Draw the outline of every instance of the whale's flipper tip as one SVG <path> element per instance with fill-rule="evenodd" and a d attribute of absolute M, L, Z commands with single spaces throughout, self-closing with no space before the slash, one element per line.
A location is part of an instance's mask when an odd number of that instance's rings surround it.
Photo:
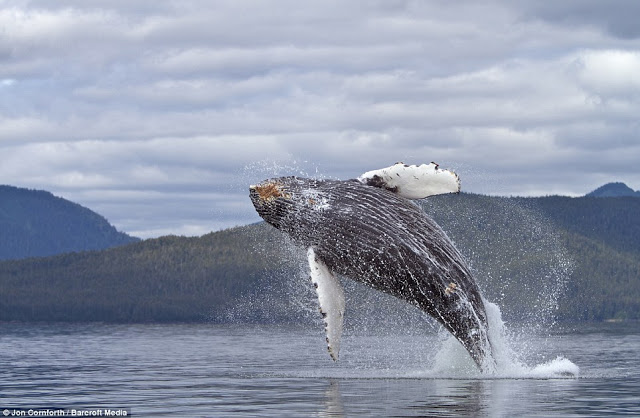
<path fill-rule="evenodd" d="M 390 191 L 408 199 L 420 199 L 435 195 L 460 192 L 460 180 L 457 174 L 450 170 L 440 169 L 438 164 L 434 163 L 418 165 L 409 165 L 399 162 L 391 166 L 376 170 L 369 171 L 359 176 L 357 180 L 364 184 L 384 189 Z"/>

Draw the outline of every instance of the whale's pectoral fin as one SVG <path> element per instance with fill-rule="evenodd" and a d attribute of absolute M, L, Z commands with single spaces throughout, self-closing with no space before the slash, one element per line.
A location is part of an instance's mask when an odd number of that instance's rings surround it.
<path fill-rule="evenodd" d="M 361 175 L 357 180 L 364 184 L 385 189 L 395 193 L 407 199 L 420 199 L 439 194 L 456 193 L 460 192 L 460 181 L 458 176 L 454 172 L 438 168 L 438 164 L 432 162 L 429 164 L 423 164 L 419 166 L 397 163 L 390 167 L 369 171 Z"/>
<path fill-rule="evenodd" d="M 329 354 L 334 361 L 337 361 L 340 347 L 340 342 L 343 326 L 343 319 L 345 308 L 345 303 L 344 292 L 341 284 L 337 277 L 332 273 L 326 265 L 316 254 L 314 250 L 310 247 L 307 254 L 310 266 L 310 273 L 312 282 L 316 290 L 319 299 L 320 311 L 323 317 L 325 325 L 326 338 Z"/>

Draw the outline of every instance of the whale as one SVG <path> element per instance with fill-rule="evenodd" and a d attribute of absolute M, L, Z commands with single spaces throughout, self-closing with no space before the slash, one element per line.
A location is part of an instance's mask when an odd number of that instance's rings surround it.
<path fill-rule="evenodd" d="M 436 195 L 460 192 L 460 178 L 453 171 L 442 169 L 435 163 L 416 165 L 397 163 L 389 167 L 368 171 L 357 178 L 348 180 L 316 179 L 289 176 L 268 179 L 249 187 L 249 196 L 257 212 L 266 222 L 284 233 L 307 252 L 311 280 L 318 296 L 319 310 L 324 320 L 327 347 L 330 357 L 338 361 L 345 311 L 345 295 L 340 281 L 342 277 L 359 282 L 405 301 L 430 315 L 458 340 L 482 372 L 495 369 L 484 299 L 468 265 L 459 251 L 439 225 L 413 201 Z"/>

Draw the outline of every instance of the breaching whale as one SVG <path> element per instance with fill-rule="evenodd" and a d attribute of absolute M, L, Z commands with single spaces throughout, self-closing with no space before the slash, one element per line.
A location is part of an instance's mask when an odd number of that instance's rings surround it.
<path fill-rule="evenodd" d="M 417 166 L 398 163 L 390 167 L 367 172 L 355 179 L 345 181 L 308 179 L 293 176 L 269 179 L 250 187 L 250 198 L 258 213 L 265 221 L 288 235 L 307 250 L 311 278 L 319 299 L 320 311 L 324 319 L 328 351 L 332 359 L 338 359 L 345 307 L 344 293 L 338 276 L 343 276 L 404 300 L 424 311 L 437 320 L 464 346 L 481 370 L 486 371 L 495 367 L 488 335 L 487 315 L 481 293 L 464 259 L 442 229 L 410 199 L 419 199 L 434 195 L 460 192 L 460 182 L 456 173 L 441 169 L 434 163 Z"/>

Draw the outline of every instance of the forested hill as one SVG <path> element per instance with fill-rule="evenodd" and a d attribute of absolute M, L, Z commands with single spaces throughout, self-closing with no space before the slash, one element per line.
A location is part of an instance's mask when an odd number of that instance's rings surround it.
<path fill-rule="evenodd" d="M 606 184 L 587 194 L 588 197 L 640 197 L 640 191 L 635 191 L 629 187 L 625 184 L 620 182 L 615 182 Z"/>
<path fill-rule="evenodd" d="M 285 321 L 315 317 L 317 307 L 309 283 L 303 250 L 295 248 L 274 228 L 262 223 L 208 234 L 199 238 L 163 237 L 100 251 L 67 254 L 43 258 L 0 262 L 0 320 L 126 321 L 192 321 L 210 319 L 218 320 Z M 422 207 L 440 224 L 468 260 L 487 298 L 499 304 L 506 320 L 517 319 L 537 312 L 567 320 L 626 318 L 640 319 L 640 199 L 580 197 L 507 198 L 461 194 L 432 197 L 421 202 Z M 404 304 L 343 279 L 347 292 L 348 320 L 364 313 L 368 317 Z"/>
<path fill-rule="evenodd" d="M 94 212 L 77 204 L 55 196 L 48 192 L 0 185 L 0 260 L 52 255 L 66 252 L 101 249 L 138 241 L 138 239 L 117 231 L 106 219 Z"/>

